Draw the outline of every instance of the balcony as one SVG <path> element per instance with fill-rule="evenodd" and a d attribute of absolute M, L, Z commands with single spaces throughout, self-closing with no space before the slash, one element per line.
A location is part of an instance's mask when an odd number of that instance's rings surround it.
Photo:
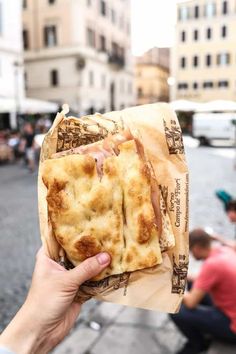
<path fill-rule="evenodd" d="M 112 54 L 108 54 L 108 62 L 110 65 L 114 70 L 118 70 L 122 69 L 125 65 L 125 58 L 122 56 L 117 54 L 113 54 L 112 52 Z"/>

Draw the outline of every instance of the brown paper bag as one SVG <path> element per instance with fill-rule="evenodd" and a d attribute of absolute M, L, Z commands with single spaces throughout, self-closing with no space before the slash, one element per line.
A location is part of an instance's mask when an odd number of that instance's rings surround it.
<path fill-rule="evenodd" d="M 188 266 L 188 174 L 181 131 L 176 115 L 166 103 L 158 103 L 125 109 L 121 111 L 111 112 L 104 115 L 97 114 L 81 118 L 65 117 L 66 109 L 59 113 L 44 140 L 41 153 L 38 181 L 39 216 L 42 241 L 47 250 L 50 257 L 58 262 L 63 260 L 63 254 L 60 246 L 55 239 L 48 215 L 46 196 L 47 190 L 42 181 L 42 164 L 47 159 L 53 158 L 55 153 L 75 148 L 83 144 L 91 143 L 99 140 L 107 133 L 116 133 L 125 123 L 133 133 L 139 136 L 143 143 L 147 159 L 151 162 L 155 176 L 159 186 L 160 194 L 160 204 L 162 219 L 162 229 L 163 263 L 154 267 L 133 272 L 108 277 L 100 281 L 87 282 L 80 287 L 78 294 L 78 301 L 83 302 L 92 297 L 101 300 L 136 307 L 153 310 L 158 310 L 171 313 L 178 311 L 185 289 Z M 174 237 L 175 245 L 170 245 Z M 85 123 L 81 129 L 81 120 Z"/>

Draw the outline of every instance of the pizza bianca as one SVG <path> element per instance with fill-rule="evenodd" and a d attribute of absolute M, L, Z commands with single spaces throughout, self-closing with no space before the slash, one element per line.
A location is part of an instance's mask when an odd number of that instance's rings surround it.
<path fill-rule="evenodd" d="M 100 252 L 108 252 L 111 257 L 111 265 L 92 280 L 99 280 L 109 276 L 151 267 L 161 263 L 162 259 L 163 243 L 167 249 L 174 246 L 174 238 L 161 226 L 165 217 L 160 210 L 159 194 L 157 183 L 153 178 L 151 168 L 145 159 L 143 145 L 128 132 L 124 130 L 123 134 L 116 134 L 94 143 L 54 154 L 52 158 L 43 162 L 42 171 L 43 182 L 47 189 L 47 202 L 49 219 L 54 236 L 65 252 L 67 258 L 74 267 L 87 258 L 95 255 Z M 166 234 L 170 235 L 168 240 Z"/>

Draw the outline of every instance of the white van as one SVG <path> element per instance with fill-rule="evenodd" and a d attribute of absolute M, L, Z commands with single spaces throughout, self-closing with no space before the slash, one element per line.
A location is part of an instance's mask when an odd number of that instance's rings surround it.
<path fill-rule="evenodd" d="M 192 133 L 195 138 L 199 139 L 201 145 L 209 145 L 214 140 L 224 140 L 233 145 L 235 140 L 235 133 L 236 125 L 235 127 L 236 119 L 236 113 L 194 113 L 193 118 Z"/>

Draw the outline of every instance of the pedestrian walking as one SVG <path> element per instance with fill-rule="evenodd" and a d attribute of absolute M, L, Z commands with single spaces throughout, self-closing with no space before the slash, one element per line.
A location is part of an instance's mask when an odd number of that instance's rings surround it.
<path fill-rule="evenodd" d="M 28 168 L 29 168 L 30 172 L 34 172 L 35 168 L 35 152 L 34 141 L 35 133 L 32 124 L 28 123 L 26 123 L 23 130 L 23 138 L 25 142 L 25 151 Z"/>

